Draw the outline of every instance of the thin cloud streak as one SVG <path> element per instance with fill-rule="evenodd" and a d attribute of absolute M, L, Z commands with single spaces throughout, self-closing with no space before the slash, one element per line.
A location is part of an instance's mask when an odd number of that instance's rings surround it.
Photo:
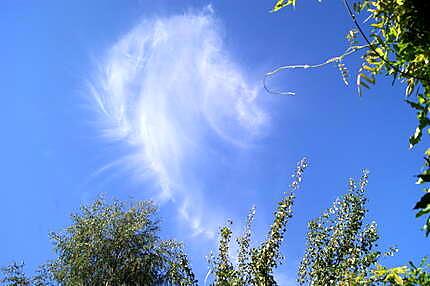
<path fill-rule="evenodd" d="M 257 102 L 259 89 L 257 84 L 249 84 L 239 67 L 230 59 L 223 46 L 218 24 L 210 7 L 201 12 L 143 21 L 110 48 L 90 86 L 90 92 L 94 101 L 94 106 L 99 115 L 101 132 L 108 140 L 120 142 L 131 148 L 132 152 L 127 157 L 127 164 L 144 179 L 155 179 L 160 189 L 157 199 L 162 202 L 173 201 L 178 207 L 178 214 L 193 230 L 194 234 L 212 237 L 218 225 L 215 218 L 208 218 L 209 213 L 205 212 L 204 227 L 202 223 L 204 196 L 201 189 L 195 186 L 204 184 L 204 177 L 196 176 L 194 171 L 197 166 L 206 166 L 210 172 L 211 165 L 210 160 L 216 158 L 220 143 L 242 150 L 251 146 L 254 140 L 261 136 L 268 123 L 268 116 Z"/>

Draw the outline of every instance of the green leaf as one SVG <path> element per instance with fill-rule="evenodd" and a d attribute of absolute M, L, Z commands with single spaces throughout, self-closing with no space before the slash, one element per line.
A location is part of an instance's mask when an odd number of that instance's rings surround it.
<path fill-rule="evenodd" d="M 295 6 L 295 4 L 296 0 L 287 0 L 289 1 L 282 0 L 278 0 L 271 11 L 269 12 L 276 12 L 285 7 L 290 5 Z"/>
<path fill-rule="evenodd" d="M 373 77 L 368 77 L 366 74 L 362 73 L 361 76 L 364 80 L 368 82 L 368 83 L 375 84 L 375 78 Z"/>
<path fill-rule="evenodd" d="M 422 129 L 418 126 L 415 131 L 415 132 L 409 139 L 410 146 L 408 147 L 412 148 L 419 142 L 420 142 L 422 135 Z"/>
<path fill-rule="evenodd" d="M 359 85 L 364 87 L 368 89 L 370 89 L 369 85 L 364 82 L 360 80 Z"/>
<path fill-rule="evenodd" d="M 416 204 L 414 208 L 415 209 L 423 209 L 429 206 L 430 204 L 430 193 L 426 193 L 426 194 L 421 197 L 421 198 Z"/>
<path fill-rule="evenodd" d="M 417 176 L 420 179 L 416 182 L 419 184 L 426 183 L 426 182 L 430 182 L 430 174 L 429 174 L 426 172 Z"/>
<path fill-rule="evenodd" d="M 420 105 L 420 104 L 409 100 L 404 100 L 413 108 L 419 110 L 423 110 L 426 108 Z"/>
<path fill-rule="evenodd" d="M 399 275 L 395 274 L 393 275 L 394 277 L 394 281 L 399 285 L 404 285 L 404 281 L 403 280 Z"/>
<path fill-rule="evenodd" d="M 426 223 L 423 228 L 424 231 L 425 229 L 426 235 L 427 237 L 430 233 L 430 216 L 429 216 L 426 221 Z"/>
<path fill-rule="evenodd" d="M 287 5 L 284 0 L 278 0 L 270 12 L 274 12 L 278 11 L 286 6 L 287 6 Z"/>
<path fill-rule="evenodd" d="M 430 213 L 430 203 L 427 207 L 419 211 L 416 215 L 417 218 L 423 215 Z"/>
<path fill-rule="evenodd" d="M 367 65 L 363 65 L 362 68 L 370 72 L 376 72 L 376 68 L 375 67 L 371 67 Z"/>

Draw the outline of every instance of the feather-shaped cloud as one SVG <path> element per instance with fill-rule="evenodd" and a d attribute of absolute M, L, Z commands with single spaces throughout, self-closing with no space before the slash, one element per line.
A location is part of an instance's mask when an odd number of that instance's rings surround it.
<path fill-rule="evenodd" d="M 201 213 L 197 206 L 205 203 L 201 190 L 195 189 L 195 183 L 205 179 L 196 176 L 193 168 L 211 168 L 211 164 L 199 164 L 204 160 L 215 159 L 219 144 L 227 144 L 235 148 L 247 148 L 261 133 L 269 118 L 257 103 L 258 93 L 257 85 L 249 83 L 241 70 L 229 57 L 224 48 L 219 26 L 210 9 L 205 11 L 143 21 L 111 47 L 107 53 L 95 78 L 91 85 L 91 91 L 100 120 L 102 133 L 110 140 L 118 140 L 131 147 L 133 151 L 125 160 L 144 177 L 151 177 L 156 180 L 160 188 L 158 200 L 171 200 L 178 204 L 178 213 L 193 229 L 195 234 L 205 234 L 209 237 L 214 233 L 210 226 L 201 224 Z"/>

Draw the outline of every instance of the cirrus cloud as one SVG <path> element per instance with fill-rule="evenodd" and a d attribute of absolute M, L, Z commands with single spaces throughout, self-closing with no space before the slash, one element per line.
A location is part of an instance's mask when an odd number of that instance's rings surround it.
<path fill-rule="evenodd" d="M 108 50 L 92 83 L 90 89 L 100 121 L 101 132 L 109 140 L 118 141 L 131 148 L 130 154 L 122 159 L 143 178 L 153 178 L 159 186 L 158 201 L 172 201 L 177 204 L 179 216 L 191 226 L 194 234 L 203 234 L 210 237 L 217 226 L 215 221 L 210 225 L 211 218 L 204 217 L 205 225 L 202 224 L 204 197 L 201 188 L 195 187 L 206 178 L 197 174 L 200 168 L 210 169 L 222 144 L 241 149 L 248 148 L 261 134 L 268 122 L 268 117 L 258 102 L 259 85 L 249 82 L 243 72 L 227 53 L 224 46 L 218 23 L 213 14 L 212 8 L 208 7 L 204 11 L 142 21 Z"/>

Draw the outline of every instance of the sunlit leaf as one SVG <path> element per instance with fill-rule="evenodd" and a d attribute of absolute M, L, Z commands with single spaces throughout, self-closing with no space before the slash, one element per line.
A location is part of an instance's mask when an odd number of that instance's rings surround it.
<path fill-rule="evenodd" d="M 295 4 L 296 0 L 286 0 L 288 1 L 282 0 L 278 0 L 275 4 L 271 12 L 276 12 L 285 7 L 290 5 L 295 6 Z"/>

